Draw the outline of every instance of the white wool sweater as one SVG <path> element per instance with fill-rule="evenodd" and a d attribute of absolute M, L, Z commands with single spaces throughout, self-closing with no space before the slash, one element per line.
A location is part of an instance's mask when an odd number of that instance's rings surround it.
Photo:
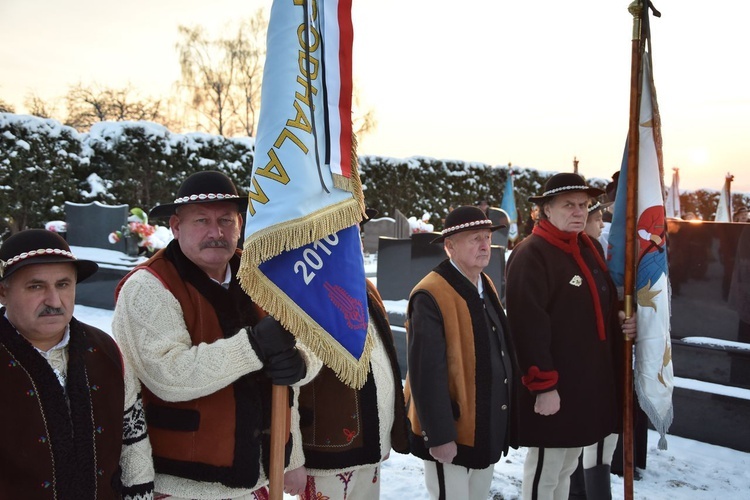
<path fill-rule="evenodd" d="M 180 304 L 171 292 L 165 288 L 161 281 L 147 270 L 138 270 L 123 284 L 113 316 L 113 333 L 126 359 L 143 384 L 162 400 L 175 402 L 193 400 L 213 393 L 229 385 L 242 376 L 262 369 L 263 365 L 244 334 L 239 334 L 207 344 L 193 345 L 183 317 Z M 179 497 L 205 500 L 242 497 L 267 484 L 267 479 L 262 471 L 258 483 L 251 489 L 230 488 L 219 483 L 208 483 L 157 473 L 155 477 L 155 492 Z M 291 427 L 294 445 L 288 469 L 295 469 L 303 464 L 298 414 L 293 409 Z M 309 383 L 323 364 L 299 343 L 298 348 L 307 365 L 306 376 L 295 387 Z M 298 390 L 294 389 L 295 407 Z"/>

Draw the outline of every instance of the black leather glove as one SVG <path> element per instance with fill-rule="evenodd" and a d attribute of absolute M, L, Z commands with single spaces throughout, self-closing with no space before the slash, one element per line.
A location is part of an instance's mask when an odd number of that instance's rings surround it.
<path fill-rule="evenodd" d="M 303 378 L 306 373 L 306 366 L 302 357 L 296 347 L 272 356 L 266 365 L 266 373 L 271 378 L 274 385 L 282 385 L 286 386 L 294 384 Z"/>
<path fill-rule="evenodd" d="M 254 350 L 260 359 L 264 364 L 268 362 L 270 358 L 284 351 L 295 348 L 295 337 L 279 323 L 276 319 L 269 315 L 260 320 L 256 326 L 248 330 L 248 338 Z"/>

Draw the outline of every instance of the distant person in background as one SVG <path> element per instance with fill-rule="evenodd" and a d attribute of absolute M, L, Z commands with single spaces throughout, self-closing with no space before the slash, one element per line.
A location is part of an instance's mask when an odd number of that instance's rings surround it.
<path fill-rule="evenodd" d="M 533 229 L 538 220 L 539 216 L 539 208 L 537 204 L 533 204 L 530 211 L 529 216 L 526 221 L 524 227 L 524 238 L 532 234 Z"/>
<path fill-rule="evenodd" d="M 607 208 L 612 205 L 612 202 L 603 203 L 594 199 L 588 209 L 588 214 L 585 228 L 585 232 L 591 239 L 594 244 L 600 252 L 603 258 L 606 260 L 608 240 L 608 230 L 605 236 L 604 229 L 608 227 L 603 219 L 603 215 Z"/>
<path fill-rule="evenodd" d="M 99 267 L 95 262 L 76 259 L 66 242 L 58 234 L 42 229 L 32 229 L 17 233 L 4 241 L 0 250 L 0 325 L 0 398 L 3 404 L 0 414 L 0 499 L 153 499 L 154 473 L 138 381 L 122 358 L 118 347 L 109 335 L 94 327 L 80 322 L 73 317 L 77 283 L 93 275 Z"/>
<path fill-rule="evenodd" d="M 744 206 L 740 206 L 735 212 L 733 216 L 733 221 L 736 222 L 746 223 L 750 221 L 749 216 L 748 208 Z"/>
<path fill-rule="evenodd" d="M 448 258 L 432 270 L 412 291 L 407 310 L 407 343 L 408 369 L 405 394 L 410 425 L 411 453 L 424 460 L 425 482 L 430 498 L 452 500 L 487 500 L 495 464 L 508 449 L 512 436 L 510 415 L 513 377 L 507 322 L 495 287 L 483 270 L 490 262 L 491 232 L 505 226 L 493 226 L 491 221 L 478 207 L 462 206 L 448 214 L 443 232 L 432 243 L 443 242 Z"/>
<path fill-rule="evenodd" d="M 490 206 L 489 202 L 486 200 L 480 200 L 478 204 L 478 208 L 480 208 L 485 215 L 488 215 Z"/>

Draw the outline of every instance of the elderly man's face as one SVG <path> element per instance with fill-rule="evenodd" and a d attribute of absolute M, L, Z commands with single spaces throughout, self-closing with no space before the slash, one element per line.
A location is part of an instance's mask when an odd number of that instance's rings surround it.
<path fill-rule="evenodd" d="M 491 231 L 488 229 L 477 229 L 479 230 L 464 231 L 449 237 L 445 241 L 445 247 L 451 258 L 465 274 L 479 274 L 489 263 L 490 257 Z"/>
<path fill-rule="evenodd" d="M 224 280 L 227 265 L 235 252 L 240 235 L 242 219 L 237 210 L 237 205 L 230 202 L 214 202 L 216 203 L 190 204 L 179 208 L 178 213 L 170 218 L 170 227 L 184 254 L 195 264 L 207 274 L 220 282 Z"/>
<path fill-rule="evenodd" d="M 585 229 L 588 212 L 588 206 L 590 197 L 584 192 L 575 192 L 571 193 L 566 193 L 555 196 L 550 202 L 544 205 L 545 214 L 551 223 L 559 230 L 578 233 Z"/>
<path fill-rule="evenodd" d="M 73 314 L 75 300 L 76 270 L 74 264 L 62 263 L 53 264 L 34 264 L 18 269 L 0 287 L 0 302 L 5 306 L 8 319 L 23 336 L 33 345 L 43 350 L 47 350 L 55 345 L 61 340 Z"/>

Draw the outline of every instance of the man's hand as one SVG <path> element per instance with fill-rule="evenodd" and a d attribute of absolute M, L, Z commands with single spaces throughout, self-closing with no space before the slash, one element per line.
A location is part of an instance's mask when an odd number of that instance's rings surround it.
<path fill-rule="evenodd" d="M 429 448 L 429 452 L 431 456 L 441 463 L 451 463 L 455 457 L 457 453 L 457 446 L 455 441 L 450 442 L 434 447 Z"/>
<path fill-rule="evenodd" d="M 620 320 L 623 333 L 628 340 L 634 340 L 637 336 L 637 315 L 633 314 L 631 317 L 626 319 L 625 312 L 620 310 L 618 314 Z"/>
<path fill-rule="evenodd" d="M 305 490 L 307 479 L 306 468 L 302 465 L 301 467 L 291 470 L 285 472 L 284 477 L 284 492 L 290 495 L 296 496 L 299 495 L 303 495 Z"/>
<path fill-rule="evenodd" d="M 546 416 L 553 415 L 559 411 L 560 407 L 560 398 L 557 390 L 541 393 L 537 395 L 534 407 L 535 413 Z"/>
<path fill-rule="evenodd" d="M 296 342 L 294 336 L 288 331 L 274 318 L 270 316 L 266 316 L 258 322 L 256 326 L 248 330 L 248 337 L 253 349 L 261 360 L 266 363 L 274 356 L 295 347 Z"/>
<path fill-rule="evenodd" d="M 287 386 L 294 384 L 306 376 L 306 366 L 304 360 L 296 348 L 292 348 L 284 351 L 271 357 L 266 364 L 266 374 L 271 378 L 274 385 Z"/>

